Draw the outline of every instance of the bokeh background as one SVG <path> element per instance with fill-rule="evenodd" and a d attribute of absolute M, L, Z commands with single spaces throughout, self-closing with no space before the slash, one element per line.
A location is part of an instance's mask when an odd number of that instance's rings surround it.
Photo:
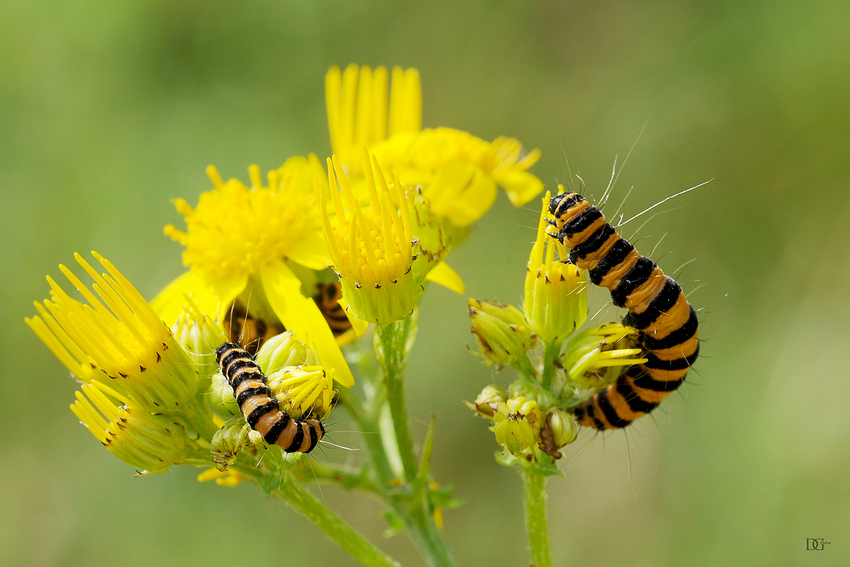
<path fill-rule="evenodd" d="M 267 500 L 249 484 L 232 489 L 198 483 L 190 467 L 140 479 L 102 448 L 67 409 L 76 389 L 67 372 L 22 322 L 49 290 L 43 276 L 94 248 L 113 261 L 148 298 L 182 271 L 179 246 L 161 234 L 163 225 L 182 221 L 169 200 L 182 196 L 192 203 L 210 186 L 203 168 L 214 163 L 225 177 L 246 178 L 249 163 L 272 169 L 292 155 L 330 153 L 323 98 L 323 76 L 331 64 L 415 65 L 423 78 L 425 126 L 453 126 L 490 140 L 505 133 L 544 153 L 534 172 L 551 188 L 568 181 L 567 160 L 597 198 L 643 129 L 608 206 L 634 214 L 679 191 L 713 178 L 709 185 L 667 202 L 639 233 L 639 244 L 669 272 L 676 272 L 701 312 L 703 353 L 685 388 L 627 431 L 605 435 L 583 434 L 562 459 L 563 478 L 550 479 L 551 534 L 556 565 L 850 565 L 850 383 L 845 356 L 850 342 L 850 185 L 848 175 L 850 152 L 850 8 L 845 1 L 628 1 L 310 2 L 171 2 L 151 0 L 57 2 L 5 0 L 0 19 L 0 188 L 4 210 L 0 387 L 0 562 L 6 565 L 202 565 L 223 564 L 352 565 L 352 561 L 282 502 Z M 461 565 L 526 565 L 519 475 L 495 464 L 493 434 L 461 404 L 493 380 L 508 382 L 471 356 L 465 298 L 434 286 L 425 297 L 407 390 L 418 440 L 432 414 L 438 418 L 434 473 L 467 503 L 446 513 L 446 536 Z M 466 280 L 469 296 L 518 304 L 539 205 L 514 210 L 503 196 L 449 261 Z M 321 497 L 405 565 L 422 564 L 406 535 L 383 541 L 379 503 L 325 487 Z M 357 448 L 358 435 L 339 430 L 334 441 Z M 826 551 L 806 551 L 806 538 L 825 538 Z M 606 295 L 594 294 L 592 312 L 607 305 Z M 346 458 L 332 447 L 316 458 Z M 612 320 L 617 310 L 604 308 L 597 319 Z M 623 230 L 629 237 L 643 221 L 635 221 Z"/>

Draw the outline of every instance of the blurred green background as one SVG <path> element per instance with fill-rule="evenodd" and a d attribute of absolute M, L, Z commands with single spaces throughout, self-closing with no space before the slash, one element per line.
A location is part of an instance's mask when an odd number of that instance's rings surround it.
<path fill-rule="evenodd" d="M 182 196 L 192 204 L 209 185 L 203 168 L 214 163 L 225 177 L 246 178 L 249 163 L 272 169 L 292 155 L 329 154 L 322 79 L 330 64 L 417 66 L 423 78 L 424 126 L 453 126 L 489 140 L 506 133 L 544 152 L 534 171 L 550 188 L 568 180 L 565 155 L 598 199 L 617 155 L 622 159 L 647 124 L 611 197 L 610 212 L 628 195 L 624 210 L 632 215 L 681 190 L 713 178 L 711 184 L 666 203 L 638 235 L 645 254 L 663 238 L 653 256 L 668 273 L 677 273 L 701 313 L 703 353 L 687 385 L 634 427 L 603 436 L 585 432 L 562 459 L 563 478 L 551 479 L 549 505 L 556 565 L 849 565 L 850 554 L 850 379 L 842 357 L 850 340 L 850 256 L 848 252 L 850 131 L 850 8 L 846 2 L 753 1 L 447 2 L 410 3 L 85 1 L 70 3 L 6 0 L 0 19 L 0 177 L 4 209 L 2 304 L 0 487 L 0 556 L 4 565 L 200 565 L 221 564 L 350 565 L 352 561 L 280 501 L 268 501 L 249 484 L 231 489 L 196 482 L 194 468 L 141 478 L 101 447 L 68 410 L 76 388 L 66 371 L 22 322 L 49 290 L 43 277 L 92 248 L 107 256 L 149 299 L 182 270 L 179 246 L 161 234 L 165 223 L 183 224 L 169 201 Z M 467 503 L 446 513 L 446 536 L 461 565 L 526 565 L 519 475 L 495 464 L 493 434 L 462 405 L 495 377 L 470 354 L 465 298 L 434 287 L 425 298 L 407 386 L 415 433 L 421 441 L 430 415 L 437 415 L 436 477 Z M 536 201 L 518 211 L 502 196 L 471 238 L 448 259 L 467 282 L 469 296 L 518 304 L 539 206 Z M 379 503 L 324 487 L 321 497 L 405 565 L 422 564 L 406 535 L 383 541 Z M 342 420 L 332 440 L 355 448 L 359 441 Z M 806 537 L 830 540 L 823 552 L 806 551 Z M 346 459 L 345 451 L 330 448 L 317 459 Z M 593 294 L 591 313 L 609 301 L 604 293 Z M 616 310 L 607 308 L 598 319 L 612 320 Z M 630 237 L 642 220 L 623 229 Z"/>

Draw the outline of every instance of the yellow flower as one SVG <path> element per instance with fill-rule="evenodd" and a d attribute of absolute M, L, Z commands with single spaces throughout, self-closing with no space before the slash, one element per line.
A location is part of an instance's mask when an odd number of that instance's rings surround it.
<path fill-rule="evenodd" d="M 82 393 L 76 392 L 77 401 L 71 405 L 71 410 L 98 440 L 115 456 L 138 469 L 140 474 L 163 472 L 173 464 L 177 464 L 192 453 L 191 442 L 182 426 L 164 415 L 155 415 L 133 406 L 131 400 L 99 382 L 82 386 Z M 124 404 L 119 407 L 116 401 Z"/>
<path fill-rule="evenodd" d="M 354 197 L 338 159 L 328 160 L 328 176 L 337 224 L 334 229 L 327 211 L 327 190 L 317 183 L 316 190 L 323 218 L 324 235 L 334 268 L 340 279 L 344 298 L 350 310 L 355 316 L 378 325 L 385 325 L 408 316 L 424 289 L 422 281 L 417 281 L 412 270 L 415 243 L 413 239 L 410 213 L 414 194 L 396 181 L 391 192 L 377 161 L 366 154 L 365 160 L 369 193 L 369 206 L 364 208 Z"/>
<path fill-rule="evenodd" d="M 636 348 L 639 330 L 617 323 L 611 323 L 593 327 L 582 332 L 572 338 L 562 358 L 562 365 L 569 380 L 580 387 L 600 390 L 617 379 L 621 370 L 626 366 L 645 363 L 648 359 L 640 357 L 643 350 Z"/>
<path fill-rule="evenodd" d="M 236 487 L 247 479 L 246 475 L 236 470 L 228 469 L 221 471 L 215 468 L 210 468 L 199 474 L 197 478 L 198 482 L 207 482 L 213 479 L 219 486 L 230 487 Z"/>
<path fill-rule="evenodd" d="M 587 316 L 586 281 L 586 271 L 574 265 L 554 259 L 556 249 L 562 259 L 569 255 L 561 243 L 548 235 L 546 229 L 549 225 L 546 215 L 550 195 L 548 191 L 543 200 L 544 205 L 539 221 L 537 238 L 530 254 L 525 283 L 524 308 L 525 316 L 535 334 L 546 343 L 564 340 L 583 324 Z"/>
<path fill-rule="evenodd" d="M 414 186 L 421 185 L 434 213 L 445 218 L 455 227 L 464 228 L 478 220 L 492 207 L 497 195 L 497 185 L 502 186 L 514 206 L 523 206 L 543 190 L 542 181 L 526 171 L 541 157 L 538 149 L 522 157 L 522 144 L 514 138 L 500 137 L 490 143 L 463 131 L 448 128 L 425 129 L 415 134 L 400 134 L 372 147 L 375 156 L 404 183 Z"/>
<path fill-rule="evenodd" d="M 405 70 L 395 66 L 392 71 L 392 90 L 387 100 L 388 75 L 386 67 L 378 67 L 373 71 L 367 66 L 360 68 L 352 63 L 343 72 L 336 66 L 331 67 L 326 76 L 326 101 L 330 134 L 333 152 L 345 166 L 359 167 L 363 150 L 396 134 L 421 131 L 421 89 L 418 71 L 412 68 Z"/>
<path fill-rule="evenodd" d="M 315 205 L 314 186 L 317 175 L 322 178 L 325 172 L 315 155 L 291 158 L 279 169 L 268 173 L 268 186 L 263 186 L 258 167 L 250 166 L 251 188 L 234 179 L 225 183 L 213 166 L 207 170 L 215 188 L 202 195 L 195 209 L 183 200 L 177 200 L 177 208 L 185 217 L 187 228 L 185 232 L 169 225 L 165 229 L 166 234 L 185 246 L 183 261 L 191 269 L 169 285 L 152 303 L 162 318 L 173 323 L 185 309 L 188 296 L 201 312 L 222 321 L 232 303 L 238 298 L 263 320 L 305 332 L 316 345 L 320 359 L 325 366 L 336 369 L 336 379 L 346 387 L 353 385 L 353 377 L 325 319 L 315 302 L 302 291 L 302 279 L 312 278 L 312 270 L 323 270 L 330 259 L 321 234 L 321 218 Z"/>
<path fill-rule="evenodd" d="M 326 96 L 331 139 L 334 151 L 348 171 L 353 185 L 362 179 L 363 172 L 359 170 L 359 155 L 363 147 L 369 149 L 386 169 L 398 176 L 401 182 L 413 187 L 421 185 L 434 213 L 457 228 L 465 228 L 489 210 L 496 198 L 498 185 L 504 187 L 512 203 L 519 208 L 543 190 L 543 182 L 525 171 L 539 159 L 539 150 L 534 150 L 523 158 L 521 145 L 516 139 L 501 137 L 489 143 L 465 132 L 448 128 L 421 130 L 421 90 L 418 72 L 414 69 L 394 68 L 390 99 L 387 103 L 387 70 L 380 66 L 373 72 L 367 67 L 359 68 L 352 64 L 342 73 L 334 66 L 326 75 Z M 355 187 L 354 192 L 359 196 L 361 192 Z"/>
<path fill-rule="evenodd" d="M 37 335 L 80 381 L 87 384 L 100 382 L 125 395 L 138 407 L 151 412 L 174 411 L 196 394 L 199 375 L 193 370 L 192 361 L 173 337 L 171 332 L 128 280 L 107 260 L 93 252 L 94 257 L 107 269 L 107 274 L 99 274 L 77 253 L 75 258 L 94 280 L 91 291 L 67 268 L 60 265 L 61 271 L 90 304 L 83 304 L 73 299 L 48 275 L 53 298 L 34 305 L 41 315 L 25 320 Z"/>

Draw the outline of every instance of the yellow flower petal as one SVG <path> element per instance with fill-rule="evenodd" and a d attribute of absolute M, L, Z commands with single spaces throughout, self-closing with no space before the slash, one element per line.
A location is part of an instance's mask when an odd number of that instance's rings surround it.
<path fill-rule="evenodd" d="M 313 300 L 302 295 L 301 282 L 288 266 L 279 260 L 268 265 L 261 274 L 261 279 L 266 296 L 276 314 L 287 329 L 293 329 L 305 332 L 316 345 L 322 365 L 336 370 L 336 380 L 345 387 L 353 387 L 354 379 L 341 351 L 324 317 Z"/>
<path fill-rule="evenodd" d="M 199 312 L 223 318 L 226 310 L 247 285 L 248 276 L 246 272 L 235 273 L 228 278 L 221 278 L 212 282 L 194 270 L 190 270 L 170 283 L 151 303 L 153 310 L 170 326 L 174 324 L 185 309 L 187 296 L 197 305 Z"/>
<path fill-rule="evenodd" d="M 426 279 L 439 284 L 459 294 L 463 294 L 465 290 L 465 285 L 460 276 L 449 266 L 444 262 L 441 261 L 427 274 Z"/>
<path fill-rule="evenodd" d="M 542 181 L 535 176 L 527 172 L 513 170 L 498 177 L 497 181 L 505 190 L 512 204 L 516 207 L 520 207 L 531 201 L 534 197 L 542 192 L 544 188 Z"/>
<path fill-rule="evenodd" d="M 344 298 L 340 297 L 339 302 L 340 305 L 345 311 L 349 321 L 351 323 L 353 332 L 356 337 L 362 336 L 366 331 L 368 327 L 368 322 L 354 316 L 348 316 L 348 305 Z"/>

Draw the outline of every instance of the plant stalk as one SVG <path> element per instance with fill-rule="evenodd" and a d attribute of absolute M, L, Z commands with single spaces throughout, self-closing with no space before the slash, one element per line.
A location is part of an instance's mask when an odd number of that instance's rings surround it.
<path fill-rule="evenodd" d="M 375 546 L 335 513 L 324 503 L 320 501 L 287 472 L 283 472 L 278 485 L 271 493 L 281 497 L 294 509 L 306 517 L 342 548 L 363 565 L 367 567 L 400 567 L 400 564 L 388 556 Z"/>
<path fill-rule="evenodd" d="M 552 567 L 552 562 L 549 542 L 546 509 L 546 476 L 542 474 L 532 466 L 522 466 L 522 473 L 524 484 L 524 502 L 526 527 L 531 557 L 531 567 Z"/>

